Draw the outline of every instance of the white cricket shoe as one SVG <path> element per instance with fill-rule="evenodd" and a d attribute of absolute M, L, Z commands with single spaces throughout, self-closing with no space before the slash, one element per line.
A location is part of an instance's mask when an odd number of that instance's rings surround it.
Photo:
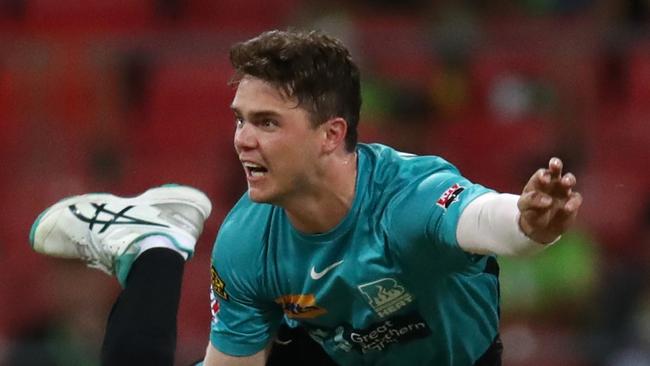
<path fill-rule="evenodd" d="M 192 256 L 196 242 L 211 211 L 211 202 L 204 193 L 191 187 L 178 185 L 166 185 L 150 189 L 138 196 L 129 198 L 120 197 L 106 193 L 93 193 L 70 197 L 58 202 L 41 213 L 32 226 L 29 239 L 33 249 L 39 253 L 62 258 L 78 258 L 86 262 L 89 266 L 117 276 L 120 283 L 124 284 L 129 270 L 139 251 L 138 242 L 147 237 L 154 235 L 166 236 L 181 251 L 187 253 L 188 258 Z"/>

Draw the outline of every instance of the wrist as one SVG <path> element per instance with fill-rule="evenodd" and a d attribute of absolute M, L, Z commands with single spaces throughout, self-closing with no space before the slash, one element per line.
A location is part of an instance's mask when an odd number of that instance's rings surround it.
<path fill-rule="evenodd" d="M 557 235 L 541 230 L 537 230 L 531 225 L 528 222 L 522 215 L 519 215 L 518 223 L 519 229 L 521 233 L 531 240 L 537 243 L 544 245 L 549 245 L 554 243 L 560 239 L 562 235 Z"/>

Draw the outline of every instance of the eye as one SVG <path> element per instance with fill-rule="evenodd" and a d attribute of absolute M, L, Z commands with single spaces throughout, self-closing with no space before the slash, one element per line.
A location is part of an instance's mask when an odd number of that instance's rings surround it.
<path fill-rule="evenodd" d="M 235 124 L 237 128 L 241 128 L 243 126 L 244 122 L 243 118 L 236 116 L 235 119 Z"/>
<path fill-rule="evenodd" d="M 265 127 L 273 127 L 278 125 L 276 120 L 270 119 L 265 119 L 262 121 L 262 125 Z"/>

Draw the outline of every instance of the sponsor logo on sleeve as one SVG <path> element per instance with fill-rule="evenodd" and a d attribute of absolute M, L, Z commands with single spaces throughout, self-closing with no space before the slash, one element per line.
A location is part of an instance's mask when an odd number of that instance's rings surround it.
<path fill-rule="evenodd" d="M 219 303 L 213 290 L 211 288 L 210 295 L 211 313 L 214 321 L 215 319 L 216 321 L 216 317 L 219 310 Z"/>
<path fill-rule="evenodd" d="M 441 208 L 446 209 L 454 202 L 458 199 L 459 195 L 465 190 L 465 187 L 461 186 L 457 183 L 447 189 L 440 197 L 436 202 Z"/>
<path fill-rule="evenodd" d="M 225 289 L 226 285 L 224 281 L 220 277 L 216 269 L 213 264 L 211 267 L 211 285 L 213 293 L 226 300 L 230 299 Z"/>
<path fill-rule="evenodd" d="M 358 286 L 358 288 L 364 296 L 369 304 L 378 315 L 383 318 L 401 309 L 413 301 L 413 296 L 396 280 L 392 278 L 384 278 Z"/>
<path fill-rule="evenodd" d="M 327 310 L 317 305 L 316 300 L 313 294 L 301 294 L 297 295 L 285 295 L 276 299 L 275 302 L 281 305 L 284 313 L 290 318 L 304 319 L 317 317 L 327 313 Z"/>

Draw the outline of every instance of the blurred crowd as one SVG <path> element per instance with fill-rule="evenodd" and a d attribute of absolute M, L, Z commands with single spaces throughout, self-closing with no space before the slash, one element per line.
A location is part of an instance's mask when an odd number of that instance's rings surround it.
<path fill-rule="evenodd" d="M 178 365 L 200 358 L 209 338 L 209 253 L 222 218 L 246 187 L 232 145 L 234 123 L 229 107 L 233 92 L 227 55 L 230 45 L 270 28 L 319 28 L 345 41 L 362 69 L 363 99 L 360 139 L 367 142 L 384 142 L 407 152 L 441 155 L 456 165 L 467 178 L 501 191 L 517 193 L 531 174 L 552 156 L 560 156 L 577 179 L 585 200 L 578 225 L 557 244 L 532 259 L 501 259 L 504 365 L 588 365 L 627 366 L 650 365 L 650 63 L 650 2 L 646 0 L 521 0 L 517 1 L 387 0 L 85 0 L 0 0 L 0 203 L 0 365 L 95 365 L 107 314 L 119 288 L 112 278 L 75 262 L 41 257 L 29 249 L 28 236 L 31 223 L 43 209 L 64 196 L 97 190 L 132 196 L 154 185 L 172 182 L 194 185 L 209 194 L 215 207 L 195 257 L 186 268 L 179 324 Z"/>

